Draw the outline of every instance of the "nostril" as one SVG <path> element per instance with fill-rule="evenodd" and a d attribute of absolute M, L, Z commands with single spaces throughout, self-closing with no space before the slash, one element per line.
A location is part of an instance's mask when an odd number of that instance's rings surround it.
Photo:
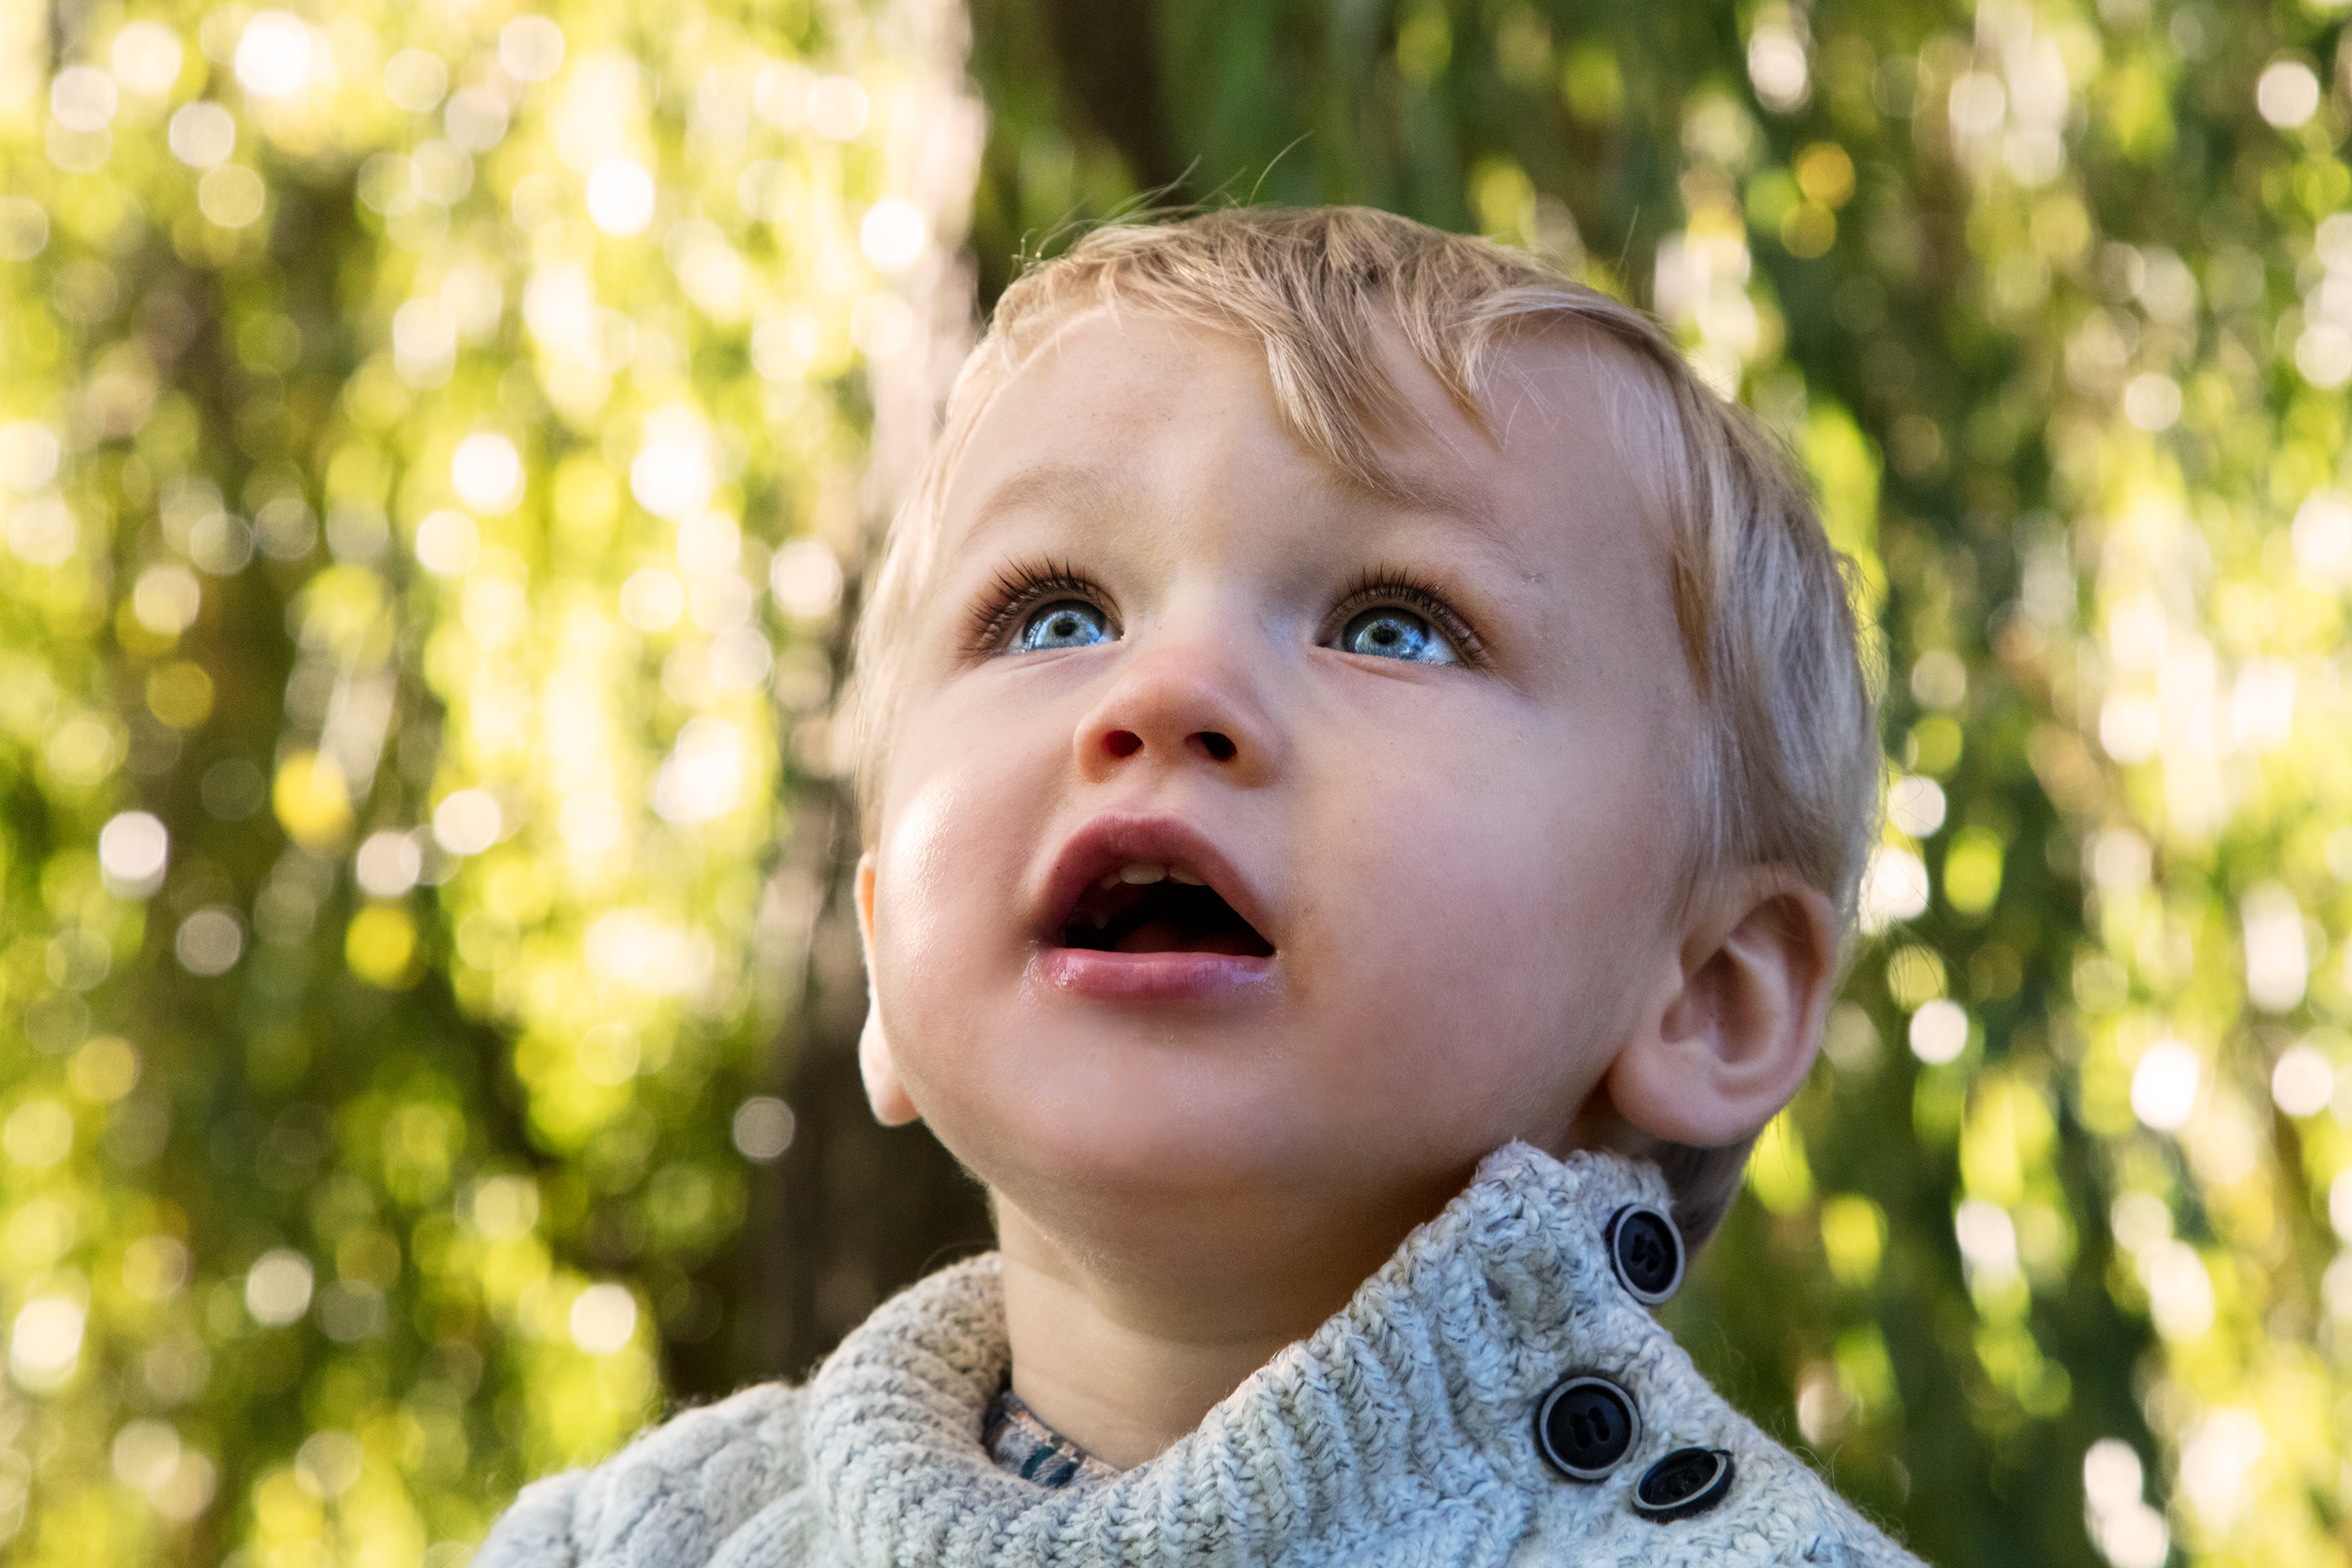
<path fill-rule="evenodd" d="M 1237 749 L 1234 742 L 1226 736 L 1218 732 L 1201 732 L 1198 737 L 1210 757 L 1218 761 L 1230 760 L 1235 754 Z"/>
<path fill-rule="evenodd" d="M 1124 758 L 1132 756 L 1142 747 L 1143 743 L 1140 737 L 1132 731 L 1121 729 L 1109 732 L 1104 738 L 1104 748 L 1112 758 Z"/>

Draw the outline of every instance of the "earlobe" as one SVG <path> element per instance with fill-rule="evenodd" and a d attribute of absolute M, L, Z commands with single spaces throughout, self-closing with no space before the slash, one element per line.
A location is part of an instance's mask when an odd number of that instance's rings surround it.
<path fill-rule="evenodd" d="M 877 860 L 870 850 L 862 855 L 856 873 L 855 898 L 868 982 L 868 1011 L 860 1036 L 858 1054 L 861 1075 L 874 1115 L 886 1126 L 902 1125 L 919 1120 L 919 1114 L 898 1075 L 880 1019 L 875 983 L 874 898 Z"/>
<path fill-rule="evenodd" d="M 869 998 L 869 1010 L 859 1040 L 859 1063 L 870 1106 L 877 1121 L 887 1126 L 904 1125 L 921 1119 L 898 1074 L 877 1010 Z"/>
<path fill-rule="evenodd" d="M 1688 933 L 1675 980 L 1643 1030 L 1624 1044 L 1608 1071 L 1607 1088 L 1617 1113 L 1642 1132 L 1675 1143 L 1703 1147 L 1728 1145 L 1755 1133 L 1791 1099 L 1811 1065 L 1836 967 L 1836 920 L 1829 898 L 1782 867 L 1756 868 L 1736 879 Z"/>

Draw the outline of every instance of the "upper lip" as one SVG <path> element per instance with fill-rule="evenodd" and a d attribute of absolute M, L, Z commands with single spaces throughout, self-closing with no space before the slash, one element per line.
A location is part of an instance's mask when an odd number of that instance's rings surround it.
<path fill-rule="evenodd" d="M 1215 844 L 1191 824 L 1171 817 L 1108 814 L 1089 821 L 1066 841 L 1055 857 L 1041 899 L 1040 937 L 1047 946 L 1062 946 L 1063 933 L 1080 897 L 1101 877 L 1126 865 L 1142 863 L 1183 868 L 1225 901 L 1239 916 L 1272 943 L 1262 902 L 1234 865 Z"/>

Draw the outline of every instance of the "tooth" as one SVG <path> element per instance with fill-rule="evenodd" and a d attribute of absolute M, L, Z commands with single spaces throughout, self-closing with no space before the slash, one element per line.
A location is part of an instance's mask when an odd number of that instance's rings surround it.
<path fill-rule="evenodd" d="M 1168 873 L 1170 879 L 1181 884 L 1198 886 L 1205 885 L 1204 879 L 1181 867 L 1170 867 Z"/>
<path fill-rule="evenodd" d="M 1099 889 L 1107 891 L 1120 884 L 1122 878 L 1120 871 L 1113 870 L 1099 879 L 1097 885 Z"/>
<path fill-rule="evenodd" d="M 1118 880 L 1129 884 L 1148 884 L 1159 883 L 1168 875 L 1167 867 L 1156 864 L 1129 864 L 1121 868 L 1118 873 Z"/>

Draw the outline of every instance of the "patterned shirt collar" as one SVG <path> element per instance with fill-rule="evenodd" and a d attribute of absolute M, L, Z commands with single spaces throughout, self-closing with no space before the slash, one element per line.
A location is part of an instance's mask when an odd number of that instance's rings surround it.
<path fill-rule="evenodd" d="M 982 1424 L 982 1443 L 1000 1469 L 1024 1480 L 1054 1489 L 1115 1479 L 1119 1472 L 1050 1427 L 1008 1385 L 1001 1389 L 989 1406 Z"/>

